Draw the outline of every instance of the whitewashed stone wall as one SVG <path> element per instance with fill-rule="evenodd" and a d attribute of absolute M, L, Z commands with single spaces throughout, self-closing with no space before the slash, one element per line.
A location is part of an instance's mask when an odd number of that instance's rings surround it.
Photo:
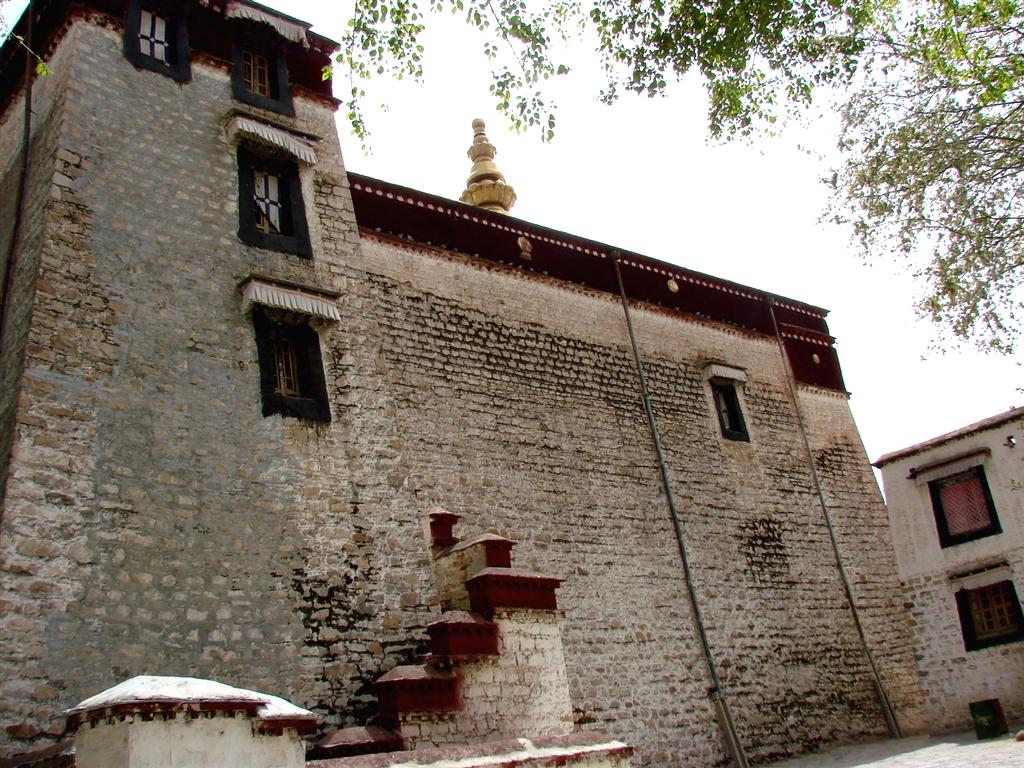
<path fill-rule="evenodd" d="M 137 718 L 85 727 L 76 736 L 76 768 L 305 768 L 305 747 L 300 737 L 293 731 L 284 735 L 254 734 L 252 722 L 245 717 L 220 717 L 185 720 L 157 719 L 147 722 Z"/>
<path fill-rule="evenodd" d="M 400 729 L 409 749 L 431 745 L 467 744 L 526 735 L 533 737 L 565 734 L 573 731 L 573 718 L 559 626 L 561 617 L 555 612 L 518 609 L 501 609 L 493 616 L 499 630 L 499 656 L 458 663 L 457 672 L 461 679 L 462 709 L 446 715 L 403 715 Z"/>
<path fill-rule="evenodd" d="M 959 586 L 949 577 L 1005 562 L 1019 599 L 1024 595 L 1024 421 L 1020 417 L 913 453 L 881 466 L 892 530 L 892 539 L 913 624 L 916 656 L 930 731 L 937 733 L 973 728 L 969 707 L 970 702 L 998 698 L 1009 722 L 1024 720 L 1024 641 L 967 651 L 954 596 Z M 942 549 L 928 485 L 908 477 L 912 468 L 926 466 L 974 451 L 988 451 L 982 465 L 1002 532 Z M 1017 445 L 1009 446 L 1007 438 L 1012 435 Z"/>

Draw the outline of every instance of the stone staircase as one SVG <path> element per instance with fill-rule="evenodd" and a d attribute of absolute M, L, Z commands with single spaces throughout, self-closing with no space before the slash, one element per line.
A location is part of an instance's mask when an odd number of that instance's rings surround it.
<path fill-rule="evenodd" d="M 573 725 L 559 628 L 556 595 L 559 579 L 513 568 L 511 554 L 515 541 L 488 533 L 461 542 L 453 533 L 460 516 L 436 507 L 425 514 L 425 532 L 429 540 L 442 615 L 425 628 L 430 640 L 430 654 L 422 663 L 395 667 L 373 683 L 379 704 L 378 713 L 367 726 L 347 728 L 330 733 L 311 750 L 308 756 L 311 766 L 320 760 L 419 748 L 470 744 L 528 734 L 536 737 L 563 736 L 572 732 Z"/>
<path fill-rule="evenodd" d="M 437 508 L 424 517 L 443 614 L 427 627 L 431 653 L 419 664 L 396 666 L 374 683 L 380 711 L 368 725 L 334 731 L 307 752 L 302 735 L 316 731 L 318 718 L 311 712 L 272 695 L 196 678 L 139 675 L 85 700 L 67 713 L 68 741 L 0 762 L 0 768 L 138 768 L 157 765 L 177 765 L 258 768 L 488 768 L 503 766 L 522 768 L 628 768 L 633 750 L 629 745 L 594 732 L 574 732 L 555 595 L 560 580 L 512 568 L 510 540 L 489 533 L 461 542 L 451 533 L 459 517 Z"/>

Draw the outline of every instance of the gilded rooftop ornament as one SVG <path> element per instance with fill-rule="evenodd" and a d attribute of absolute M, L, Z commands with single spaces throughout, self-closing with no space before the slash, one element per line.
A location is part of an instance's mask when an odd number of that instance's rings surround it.
<path fill-rule="evenodd" d="M 493 161 L 497 149 L 489 141 L 485 133 L 485 122 L 480 119 L 475 119 L 472 124 L 474 131 L 473 142 L 467 153 L 473 164 L 467 182 L 467 186 L 460 199 L 462 202 L 498 212 L 508 213 L 516 199 L 516 194 L 512 186 L 506 184 L 504 176 L 497 168 Z"/>

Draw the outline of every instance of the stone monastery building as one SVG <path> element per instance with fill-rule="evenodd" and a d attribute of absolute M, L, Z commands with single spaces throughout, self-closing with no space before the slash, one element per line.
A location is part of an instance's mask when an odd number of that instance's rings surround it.
<path fill-rule="evenodd" d="M 752 764 L 840 742 L 922 731 L 925 721 L 884 506 L 856 431 L 824 310 L 516 219 L 507 212 L 515 195 L 495 168 L 482 123 L 475 126 L 471 179 L 462 203 L 345 172 L 335 125 L 336 101 L 320 75 L 337 45 L 296 20 L 243 0 L 37 0 L 17 29 L 46 60 L 49 76 L 26 78 L 25 51 L 10 39 L 0 53 L 0 222 L 4 271 L 0 409 L 0 474 L 4 482 L 0 560 L 0 735 L 6 755 L 51 743 L 63 730 L 61 711 L 134 675 L 187 675 L 277 694 L 324 717 L 322 730 L 366 723 L 378 713 L 373 682 L 393 667 L 418 662 L 443 606 L 422 521 L 437 506 L 461 516 L 457 536 L 515 540 L 515 568 L 561 579 L 557 596 L 574 728 L 599 730 L 636 747 L 637 765 L 723 766 L 740 750 Z M 539 578 L 517 572 L 507 577 L 513 592 Z"/>

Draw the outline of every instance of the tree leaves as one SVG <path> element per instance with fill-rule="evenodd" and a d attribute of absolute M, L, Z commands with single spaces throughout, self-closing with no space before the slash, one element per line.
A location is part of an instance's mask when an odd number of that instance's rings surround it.
<path fill-rule="evenodd" d="M 598 97 L 611 104 L 624 92 L 661 96 L 673 81 L 694 70 L 702 74 L 709 96 L 709 132 L 724 138 L 776 131 L 780 122 L 811 104 L 817 90 L 825 86 L 853 86 L 855 91 L 843 110 L 844 129 L 839 143 L 848 160 L 834 175 L 833 218 L 850 223 L 867 257 L 911 259 L 927 288 L 918 308 L 960 338 L 1009 354 L 1020 334 L 1024 277 L 1024 15 L 1022 0 L 591 0 L 586 6 L 575 0 L 430 0 L 424 13 L 415 0 L 357 0 L 338 61 L 351 77 L 347 114 L 355 134 L 366 141 L 367 131 L 357 81 L 374 76 L 423 78 L 421 36 L 429 13 L 456 13 L 483 38 L 483 57 L 492 64 L 491 97 L 516 130 L 538 130 L 543 141 L 552 139 L 556 126 L 555 107 L 544 98 L 544 82 L 569 72 L 558 60 L 558 43 L 585 32 L 594 40 L 607 80 Z"/>
<path fill-rule="evenodd" d="M 429 12 L 461 14 L 468 26 L 485 35 L 483 56 L 495 63 L 490 90 L 498 110 L 506 114 L 516 130 L 538 129 L 544 141 L 554 136 L 555 113 L 542 94 L 541 84 L 552 77 L 567 74 L 569 68 L 553 60 L 551 33 L 554 28 L 563 29 L 579 10 L 573 2 L 557 2 L 534 11 L 522 0 L 430 0 Z M 346 103 L 349 119 L 355 134 L 365 141 L 368 134 L 360 100 L 362 94 L 354 81 L 378 75 L 422 79 L 422 45 L 419 41 L 424 28 L 424 17 L 415 0 L 356 0 L 353 16 L 342 41 L 343 49 L 336 59 L 349 73 L 352 96 Z"/>
<path fill-rule="evenodd" d="M 849 81 L 863 46 L 862 31 L 870 17 L 868 0 L 659 0 L 639 3 L 622 0 L 595 0 L 587 7 L 575 0 L 528 4 L 525 0 L 430 0 L 428 12 L 461 14 L 469 27 L 484 35 L 483 56 L 494 63 L 491 90 L 497 109 L 506 114 L 516 130 L 539 130 L 543 139 L 550 139 L 555 108 L 542 97 L 542 83 L 570 71 L 558 58 L 557 42 L 577 37 L 585 28 L 595 40 L 608 80 L 599 97 L 612 103 L 622 91 L 662 96 L 671 81 L 696 68 L 705 76 L 711 98 L 710 129 L 714 136 L 745 134 L 809 103 L 814 88 L 837 80 Z M 354 80 L 380 75 L 422 78 L 422 48 L 419 41 L 426 19 L 415 0 L 357 0 L 338 61 Z M 350 100 L 346 106 L 360 118 L 353 128 L 362 139 L 366 136 L 358 100 Z"/>
<path fill-rule="evenodd" d="M 34 73 L 40 77 L 45 77 L 49 75 L 50 71 L 45 61 L 33 50 L 29 46 L 23 36 L 14 32 L 1 18 L 0 20 L 0 42 L 6 41 L 6 39 L 11 38 L 26 52 L 24 53 L 35 60 L 34 69 Z"/>
<path fill-rule="evenodd" d="M 1020 336 L 1024 277 L 1024 83 L 1024 15 L 1018 3 L 1007 0 L 924 0 L 902 4 L 880 19 L 870 57 L 870 69 L 843 111 L 842 147 L 848 159 L 834 177 L 834 219 L 852 223 L 865 255 L 878 260 L 893 252 L 912 261 L 927 293 L 919 300 L 919 310 L 956 337 L 1001 353 L 1012 353 Z"/>

